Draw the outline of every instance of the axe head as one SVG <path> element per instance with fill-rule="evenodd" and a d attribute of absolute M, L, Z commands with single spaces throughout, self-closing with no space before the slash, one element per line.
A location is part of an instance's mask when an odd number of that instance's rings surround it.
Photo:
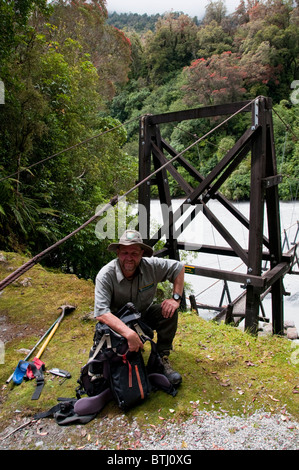
<path fill-rule="evenodd" d="M 76 307 L 72 305 L 66 304 L 61 306 L 57 309 L 60 309 L 64 312 L 62 313 L 66 313 L 66 314 L 71 312 L 76 309 Z"/>

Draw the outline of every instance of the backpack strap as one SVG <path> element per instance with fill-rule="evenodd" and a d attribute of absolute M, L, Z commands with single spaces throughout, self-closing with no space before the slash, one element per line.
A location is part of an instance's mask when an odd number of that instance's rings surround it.
<path fill-rule="evenodd" d="M 78 399 L 59 399 L 61 403 L 59 403 L 48 410 L 44 412 L 39 413 L 34 416 L 34 419 L 38 419 L 50 417 L 54 417 L 57 424 L 61 426 L 72 424 L 85 424 L 87 423 L 96 417 L 96 413 L 91 413 L 83 415 L 84 414 L 80 415 L 75 412 L 74 407 Z"/>
<path fill-rule="evenodd" d="M 123 322 L 127 324 L 128 323 L 135 320 L 135 321 L 140 319 L 141 318 L 141 314 L 139 313 L 132 313 L 130 314 L 125 314 L 120 317 L 119 317 Z"/>
<path fill-rule="evenodd" d="M 35 416 L 34 414 L 34 419 L 38 420 L 39 419 L 49 417 L 53 417 L 56 412 L 60 410 L 61 406 L 60 402 L 59 404 L 53 406 L 53 407 L 46 411 L 38 413 Z"/>
<path fill-rule="evenodd" d="M 108 331 L 103 334 L 103 335 L 94 352 L 92 356 L 93 357 L 90 357 L 87 363 L 88 363 L 94 360 L 94 359 L 98 354 L 106 343 L 107 343 L 107 348 L 111 349 L 111 340 L 109 331 Z"/>
<path fill-rule="evenodd" d="M 139 324 L 140 323 L 135 323 L 133 326 L 137 333 L 140 337 L 142 339 L 144 339 L 143 343 L 144 342 L 148 340 L 151 341 L 151 340 L 144 332 Z"/>

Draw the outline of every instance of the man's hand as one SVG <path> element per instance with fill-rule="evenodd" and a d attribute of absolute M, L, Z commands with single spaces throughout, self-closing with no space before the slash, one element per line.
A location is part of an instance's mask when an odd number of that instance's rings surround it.
<path fill-rule="evenodd" d="M 167 299 L 162 302 L 161 304 L 162 310 L 162 314 L 164 318 L 171 318 L 175 312 L 179 307 L 180 306 L 180 302 L 176 301 L 177 300 L 170 298 L 172 299 Z"/>
<path fill-rule="evenodd" d="M 128 342 L 129 351 L 133 352 L 137 352 L 140 350 L 138 349 L 143 349 L 143 344 L 138 334 L 129 328 L 127 329 L 129 330 L 128 332 L 126 336 L 125 336 Z"/>
<path fill-rule="evenodd" d="M 111 329 L 115 331 L 127 339 L 129 349 L 132 353 L 133 351 L 137 352 L 140 348 L 143 349 L 143 344 L 138 334 L 130 328 L 116 316 L 109 312 L 110 313 L 103 314 L 102 316 L 96 317 L 97 320 L 104 324 L 108 325 Z"/>

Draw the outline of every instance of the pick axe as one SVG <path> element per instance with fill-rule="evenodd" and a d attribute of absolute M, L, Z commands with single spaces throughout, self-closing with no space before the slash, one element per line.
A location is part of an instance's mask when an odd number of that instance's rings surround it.
<path fill-rule="evenodd" d="M 40 358 L 46 347 L 53 336 L 59 325 L 63 319 L 65 314 L 68 314 L 72 312 L 76 307 L 71 305 L 63 305 L 58 309 L 62 309 L 62 313 L 55 321 L 42 337 L 31 350 L 28 354 L 24 360 L 24 362 L 26 362 L 34 351 L 42 341 L 46 338 L 45 342 L 44 343 L 36 356 L 36 358 Z M 12 379 L 14 375 L 14 373 L 12 373 L 10 377 L 7 379 L 6 383 L 9 383 Z M 46 336 L 50 333 L 48 337 Z"/>

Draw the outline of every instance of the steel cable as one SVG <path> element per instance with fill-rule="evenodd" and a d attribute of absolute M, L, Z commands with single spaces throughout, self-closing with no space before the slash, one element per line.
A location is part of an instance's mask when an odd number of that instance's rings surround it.
<path fill-rule="evenodd" d="M 78 228 L 63 238 L 46 249 L 35 256 L 12 273 L 0 282 L 0 291 L 7 287 L 9 285 L 30 269 L 53 250 L 72 237 L 91 223 L 104 213 L 138 188 L 167 166 L 171 164 L 185 153 L 218 129 L 235 116 L 240 113 L 259 98 L 255 98 L 223 121 L 197 140 L 157 169 L 141 181 L 137 183 L 124 194 L 119 197 L 116 195 L 98 212 Z M 96 138 L 97 136 L 92 137 Z"/>

